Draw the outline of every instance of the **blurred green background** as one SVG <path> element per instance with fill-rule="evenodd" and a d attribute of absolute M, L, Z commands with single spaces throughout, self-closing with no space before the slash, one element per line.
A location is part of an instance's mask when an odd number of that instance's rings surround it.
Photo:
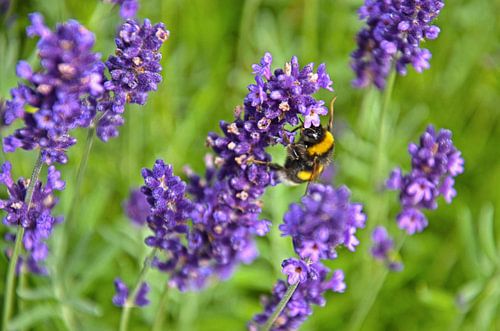
<path fill-rule="evenodd" d="M 355 34 L 362 25 L 355 14 L 362 1 L 290 0 L 259 1 L 152 0 L 142 1 L 138 17 L 165 22 L 172 36 L 163 48 L 163 82 L 144 107 L 129 107 L 119 138 L 106 143 L 95 142 L 82 190 L 78 213 L 62 234 L 61 225 L 51 240 L 52 255 L 48 263 L 54 276 L 48 278 L 32 276 L 24 278 L 19 290 L 21 313 L 12 320 L 17 330 L 65 330 L 69 327 L 85 330 L 117 330 L 121 310 L 112 305 L 113 280 L 117 275 L 132 285 L 148 250 L 142 242 L 147 232 L 131 225 L 122 212 L 122 203 L 130 189 L 141 184 L 140 168 L 151 166 L 157 157 L 173 164 L 179 176 L 183 165 L 188 164 L 198 171 L 203 171 L 203 156 L 208 150 L 204 144 L 207 133 L 218 129 L 219 120 L 231 120 L 233 107 L 243 102 L 247 85 L 253 82 L 251 66 L 267 51 L 273 53 L 275 69 L 296 54 L 301 64 L 326 62 L 337 95 L 335 132 L 337 137 L 335 185 L 346 184 L 352 189 L 354 201 L 365 203 L 369 226 L 360 233 L 361 244 L 355 254 L 341 249 L 338 259 L 328 266 L 345 269 L 348 290 L 343 294 L 328 294 L 326 307 L 317 307 L 301 330 L 500 330 L 500 221 L 500 157 L 499 11 L 499 1 L 448 1 L 436 23 L 442 29 L 439 39 L 424 44 L 433 54 L 430 70 L 418 75 L 411 69 L 406 77 L 397 77 L 382 134 L 385 138 L 379 149 L 381 94 L 372 90 L 355 90 L 349 85 L 354 76 L 349 67 L 349 55 L 355 48 Z M 305 188 L 276 187 L 269 189 L 264 198 L 264 215 L 275 223 L 271 235 L 259 241 L 261 256 L 253 265 L 239 267 L 231 280 L 214 282 L 203 292 L 185 293 L 169 290 L 160 306 L 167 278 L 156 271 L 149 272 L 152 304 L 146 308 L 133 310 L 129 330 L 149 330 L 163 318 L 163 330 L 243 330 L 247 321 L 262 309 L 259 296 L 269 293 L 280 273 L 281 260 L 293 255 L 290 238 L 281 238 L 277 227 L 289 203 L 298 201 Z M 381 191 L 381 183 L 392 167 L 400 164 L 406 171 L 410 167 L 407 144 L 417 139 L 428 123 L 453 130 L 455 144 L 463 153 L 466 171 L 456 179 L 457 197 L 450 206 L 441 200 L 438 210 L 426 213 L 431 224 L 423 233 L 407 238 L 401 251 L 405 268 L 401 273 L 389 274 L 369 257 L 370 231 L 376 224 L 386 224 L 397 238 L 400 234 L 393 221 L 398 211 L 396 193 Z M 35 63 L 35 41 L 25 38 L 28 12 L 40 11 L 50 26 L 74 17 L 97 35 L 96 49 L 106 58 L 114 49 L 114 34 L 119 23 L 118 8 L 99 1 L 39 1 L 13 1 L 12 19 L 0 27 L 0 97 L 8 98 L 10 88 L 16 85 L 15 64 L 21 58 Z M 70 162 L 61 168 L 68 188 L 60 196 L 59 214 L 67 212 L 75 182 L 75 172 L 81 157 L 86 132 L 77 132 L 79 144 L 70 150 Z M 6 156 L 14 165 L 14 175 L 28 177 L 35 160 L 35 153 L 17 152 Z M 58 254 L 63 234 L 69 243 L 67 259 Z M 5 279 L 7 260 L 2 254 L 0 265 L 0 279 Z M 272 152 L 278 161 L 284 159 L 283 148 L 275 148 Z M 334 94 L 322 93 L 317 96 L 328 102 Z M 377 158 L 382 162 L 380 172 L 373 170 Z"/>

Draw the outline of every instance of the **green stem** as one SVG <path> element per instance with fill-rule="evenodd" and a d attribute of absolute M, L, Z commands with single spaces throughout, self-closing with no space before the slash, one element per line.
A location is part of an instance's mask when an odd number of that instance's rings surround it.
<path fill-rule="evenodd" d="M 123 307 L 120 323 L 119 331 L 125 331 L 128 329 L 128 325 L 131 309 L 134 305 L 134 302 L 147 273 L 150 269 L 151 263 L 157 251 L 157 248 L 154 248 L 144 261 L 143 266 L 138 278 L 135 286 L 131 294 L 127 299 Z"/>
<path fill-rule="evenodd" d="M 261 331 L 270 331 L 274 323 L 284 309 L 296 290 L 300 282 L 295 283 L 297 284 L 290 285 L 273 313 L 264 325 Z"/>
<path fill-rule="evenodd" d="M 375 275 L 375 277 L 370 277 L 375 280 L 371 283 L 366 291 L 363 291 L 363 299 L 354 314 L 351 320 L 348 330 L 354 331 L 355 330 L 359 330 L 364 322 L 367 316 L 374 304 L 389 272 L 388 268 L 386 266 L 380 274 L 380 272 Z M 402 247 L 407 237 L 406 233 L 403 233 L 402 238 L 398 242 L 395 252 L 398 253 Z"/>
<path fill-rule="evenodd" d="M 396 77 L 396 70 L 392 70 L 388 77 L 386 87 L 384 91 L 382 108 L 381 109 L 379 120 L 379 134 L 377 146 L 377 151 L 376 158 L 374 176 L 375 184 L 379 184 L 377 182 L 383 174 L 380 172 L 385 169 L 383 162 L 386 151 L 385 150 L 386 139 L 387 111 L 389 107 L 392 94 Z"/>
<path fill-rule="evenodd" d="M 25 230 L 23 226 L 18 225 L 17 230 L 13 253 L 9 263 L 5 288 L 4 307 L 2 326 L 2 330 L 7 330 L 8 322 L 12 313 L 14 300 L 15 278 L 16 268 L 20 253 L 22 249 L 21 245 Z M 32 204 L 34 190 L 40 174 L 43 163 L 41 152 L 40 153 L 35 164 L 27 189 L 25 200 L 27 207 L 26 215 L 28 215 Z"/>
<path fill-rule="evenodd" d="M 95 127 L 93 124 L 88 130 L 85 145 L 83 154 L 78 167 L 75 186 L 72 198 L 67 216 L 65 222 L 66 225 L 70 225 L 70 221 L 73 220 L 75 214 L 78 206 L 80 189 L 84 178 L 89 157 L 92 147 L 95 135 Z"/>
<path fill-rule="evenodd" d="M 164 312 L 166 304 L 168 301 L 168 292 L 169 288 L 168 283 L 166 283 L 160 301 L 159 307 L 158 307 L 153 326 L 152 331 L 161 331 L 166 329 L 163 327 L 165 316 Z"/>

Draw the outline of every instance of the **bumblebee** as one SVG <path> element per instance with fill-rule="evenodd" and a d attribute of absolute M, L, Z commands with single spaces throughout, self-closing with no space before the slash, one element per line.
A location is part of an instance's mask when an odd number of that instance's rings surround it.
<path fill-rule="evenodd" d="M 316 180 L 331 161 L 333 151 L 335 144 L 335 140 L 332 131 L 333 125 L 334 107 L 335 97 L 330 104 L 330 111 L 329 122 L 326 127 L 321 126 L 306 128 L 303 125 L 293 130 L 292 132 L 300 129 L 300 137 L 297 143 L 290 143 L 287 147 L 287 156 L 284 165 L 272 164 L 269 166 L 274 170 L 276 170 L 281 181 L 290 185 L 295 185 Z"/>

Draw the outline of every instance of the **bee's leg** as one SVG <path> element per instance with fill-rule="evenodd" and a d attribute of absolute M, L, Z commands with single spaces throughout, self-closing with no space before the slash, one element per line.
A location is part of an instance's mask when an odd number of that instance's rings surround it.
<path fill-rule="evenodd" d="M 254 163 L 252 164 L 264 165 L 268 167 L 273 170 L 280 170 L 284 167 L 278 164 L 266 161 L 256 160 L 249 160 L 248 163 L 250 164 Z"/>
<path fill-rule="evenodd" d="M 308 181 L 306 185 L 306 189 L 304 195 L 307 195 L 309 190 L 309 187 L 310 183 L 314 181 L 319 177 L 320 173 L 320 165 L 316 156 L 313 161 L 313 166 L 310 179 Z"/>
<path fill-rule="evenodd" d="M 336 100 L 336 96 L 331 100 L 330 105 L 330 113 L 328 127 L 328 131 L 330 131 L 331 132 L 333 128 L 334 118 L 334 104 Z"/>

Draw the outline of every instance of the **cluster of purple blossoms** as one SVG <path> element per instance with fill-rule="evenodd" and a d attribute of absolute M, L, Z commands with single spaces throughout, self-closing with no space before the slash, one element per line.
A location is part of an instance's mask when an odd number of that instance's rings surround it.
<path fill-rule="evenodd" d="M 257 125 L 257 131 L 286 145 L 285 134 L 289 141 L 293 141 L 293 134 L 285 130 L 285 123 L 294 126 L 299 125 L 299 115 L 304 117 L 304 127 L 320 126 L 320 115 L 326 115 L 328 111 L 323 102 L 311 96 L 322 88 L 333 92 L 332 82 L 326 70 L 325 64 L 320 64 L 315 73 L 313 62 L 300 69 L 297 58 L 293 56 L 290 62 L 285 64 L 284 68 L 276 69 L 273 75 L 271 71 L 272 58 L 271 54 L 266 53 L 259 63 L 252 66 L 254 71 L 256 84 L 248 85 L 249 93 L 244 100 L 245 112 L 244 121 L 251 121 Z"/>
<path fill-rule="evenodd" d="M 306 267 L 302 261 L 289 259 L 283 262 L 284 273 L 286 273 L 285 269 L 293 269 L 292 273 L 301 274 L 303 279 L 283 311 L 274 323 L 271 330 L 278 331 L 297 330 L 300 326 L 312 313 L 312 304 L 323 306 L 327 303 L 323 296 L 325 292 L 329 290 L 340 293 L 344 292 L 346 287 L 342 270 L 335 270 L 329 280 L 328 278 L 330 270 L 320 263 L 314 263 Z M 288 283 L 280 279 L 275 285 L 271 297 L 263 297 L 261 301 L 265 311 L 255 316 L 248 326 L 249 331 L 258 331 L 260 325 L 262 325 L 268 320 L 287 291 L 288 284 L 293 284 L 288 277 Z"/>
<path fill-rule="evenodd" d="M 284 217 L 284 222 L 280 227 L 283 236 L 291 236 L 295 252 L 299 255 L 300 259 L 288 259 L 282 262 L 282 271 L 287 277 L 288 285 L 299 284 L 291 299 L 276 321 L 272 330 L 288 330 L 297 329 L 312 312 L 311 308 L 312 304 L 323 306 L 325 302 L 323 295 L 328 289 L 337 292 L 343 292 L 346 287 L 343 281 L 344 275 L 341 270 L 336 270 L 328 281 L 327 277 L 329 270 L 319 262 L 325 259 L 331 260 L 337 258 L 336 248 L 343 245 L 353 252 L 359 242 L 355 236 L 356 230 L 365 226 L 366 216 L 362 211 L 362 205 L 350 202 L 350 191 L 344 186 L 335 189 L 330 186 L 319 184 L 311 184 L 307 195 L 302 198 L 301 204 L 293 203 Z M 250 330 L 257 330 L 259 325 L 264 323 L 273 313 L 284 294 L 287 287 L 284 281 L 279 281 L 274 289 L 272 298 L 266 298 L 263 302 L 265 309 L 264 313 L 256 315 L 249 325 Z"/>
<path fill-rule="evenodd" d="M 431 124 L 421 137 L 419 145 L 411 143 L 408 149 L 412 159 L 412 171 L 404 176 L 400 168 L 394 169 L 386 183 L 387 188 L 400 191 L 400 202 L 403 210 L 397 216 L 398 225 L 410 235 L 422 231 L 427 226 L 428 222 L 421 209 L 437 209 L 437 197 L 443 196 L 447 203 L 451 203 L 456 194 L 454 187 L 454 177 L 463 172 L 464 161 L 459 150 L 453 145 L 451 131 L 442 128 L 438 133 Z"/>
<path fill-rule="evenodd" d="M 144 105 L 147 100 L 148 92 L 157 90 L 158 85 L 162 80 L 161 72 L 162 68 L 160 62 L 162 56 L 159 50 L 162 45 L 170 36 L 163 23 L 153 24 L 146 18 L 141 26 L 137 21 L 130 19 L 120 26 L 115 40 L 117 48 L 114 55 L 110 56 L 105 64 L 111 78 L 105 80 L 104 85 L 105 93 L 98 98 L 87 100 L 87 107 L 96 110 L 101 113 L 97 128 L 97 135 L 101 140 L 106 141 L 118 135 L 117 127 L 124 124 L 123 113 L 127 103 Z"/>
<path fill-rule="evenodd" d="M 72 20 L 62 24 L 57 25 L 54 32 L 44 25 L 43 18 L 39 13 L 30 14 L 31 25 L 26 29 L 29 37 L 39 36 L 37 45 L 41 68 L 35 71 L 26 61 L 20 61 L 16 69 L 18 77 L 26 80 L 27 84 L 19 84 L 17 88 L 11 90 L 12 99 L 7 101 L 6 108 L 2 118 L 4 125 L 10 125 L 20 117 L 24 122 L 24 127 L 18 129 L 11 135 L 4 139 L 4 151 L 12 152 L 19 148 L 29 150 L 40 148 L 44 162 L 48 164 L 55 162 L 67 163 L 66 149 L 75 144 L 77 140 L 69 135 L 69 131 L 76 128 L 89 126 L 93 113 L 81 106 L 82 99 L 91 96 L 95 97 L 103 93 L 102 77 L 104 66 L 99 60 L 99 55 L 91 51 L 94 44 L 94 35 L 77 22 Z"/>
<path fill-rule="evenodd" d="M 44 240 L 48 238 L 52 231 L 54 226 L 62 221 L 62 217 L 56 217 L 52 216 L 52 210 L 59 200 L 53 194 L 55 190 L 63 190 L 65 186 L 65 182 L 60 179 L 60 174 L 53 165 L 48 168 L 47 182 L 44 187 L 40 180 L 35 184 L 31 204 L 27 205 L 26 197 L 29 180 L 21 178 L 16 182 L 13 181 L 11 174 L 11 163 L 5 162 L 2 166 L 0 172 L 0 182 L 7 188 L 9 196 L 8 200 L 0 200 L 0 209 L 7 213 L 2 222 L 7 226 L 15 227 L 22 226 L 25 230 L 22 242 L 26 251 L 26 255 L 20 259 L 19 268 L 23 263 L 30 272 L 41 274 L 45 274 L 46 270 L 41 263 L 45 260 L 48 254 L 48 248 Z M 6 236 L 7 241 L 15 241 L 15 235 L 9 232 Z M 7 249 L 7 257 L 12 254 L 11 249 Z"/>
<path fill-rule="evenodd" d="M 405 75 L 407 71 L 406 66 L 410 63 L 418 73 L 430 67 L 429 62 L 431 55 L 430 50 L 420 47 L 420 43 L 426 39 L 436 39 L 440 31 L 438 27 L 431 24 L 444 6 L 444 2 L 439 0 L 408 0 L 398 1 L 376 0 L 365 0 L 365 4 L 359 10 L 360 18 L 366 20 L 367 26 L 358 33 L 357 40 L 358 47 L 352 54 L 352 61 L 351 65 L 356 75 L 353 86 L 360 88 L 373 84 L 380 89 L 384 89 L 386 84 L 386 78 L 394 67 L 398 74 Z"/>
<path fill-rule="evenodd" d="M 129 297 L 129 290 L 125 283 L 119 278 L 115 278 L 114 282 L 116 293 L 112 300 L 115 305 L 119 307 L 125 306 Z M 148 305 L 150 301 L 147 297 L 148 292 L 149 294 L 150 288 L 147 283 L 143 282 L 139 288 L 134 300 L 135 305 L 142 307 Z"/>
<path fill-rule="evenodd" d="M 146 222 L 155 234 L 146 239 L 146 244 L 159 249 L 164 256 L 153 260 L 153 266 L 170 274 L 170 285 L 181 290 L 202 288 L 210 276 L 216 275 L 223 279 L 229 277 L 235 266 L 241 263 L 250 263 L 258 255 L 253 237 L 265 235 L 269 231 L 270 221 L 258 219 L 262 208 L 261 197 L 267 187 L 274 184 L 273 173 L 265 163 L 272 160 L 264 148 L 282 141 L 285 124 L 295 125 L 299 123 L 299 115 L 314 117 L 326 112 L 321 110 L 323 103 L 316 100 L 310 95 L 323 87 L 331 90 L 331 84 L 323 64 L 315 74 L 312 63 L 300 69 L 296 58 L 271 74 L 271 55 L 267 53 L 259 65 L 253 66 L 258 85 L 250 85 L 244 107 L 238 107 L 233 123 L 221 122 L 222 136 L 211 132 L 206 141 L 216 154 L 215 158 L 210 156 L 206 158 L 206 172 L 203 178 L 188 170 L 188 185 L 173 175 L 171 167 L 158 160 L 152 170 L 143 170 L 145 185 L 141 190 L 147 197 L 151 210 Z M 255 88 L 260 88 L 259 102 L 255 98 Z M 185 198 L 185 193 L 189 194 L 190 199 Z"/>
<path fill-rule="evenodd" d="M 139 4 L 137 0 L 105 0 L 107 1 L 115 4 L 120 6 L 120 15 L 121 17 L 126 19 L 135 17 L 137 12 L 139 8 Z"/>
<path fill-rule="evenodd" d="M 394 241 L 389 235 L 385 227 L 381 226 L 377 226 L 373 231 L 372 236 L 373 245 L 371 249 L 371 254 L 375 259 L 383 261 L 386 265 L 391 271 L 401 271 L 403 268 L 403 264 L 399 261 L 394 258 Z"/>

